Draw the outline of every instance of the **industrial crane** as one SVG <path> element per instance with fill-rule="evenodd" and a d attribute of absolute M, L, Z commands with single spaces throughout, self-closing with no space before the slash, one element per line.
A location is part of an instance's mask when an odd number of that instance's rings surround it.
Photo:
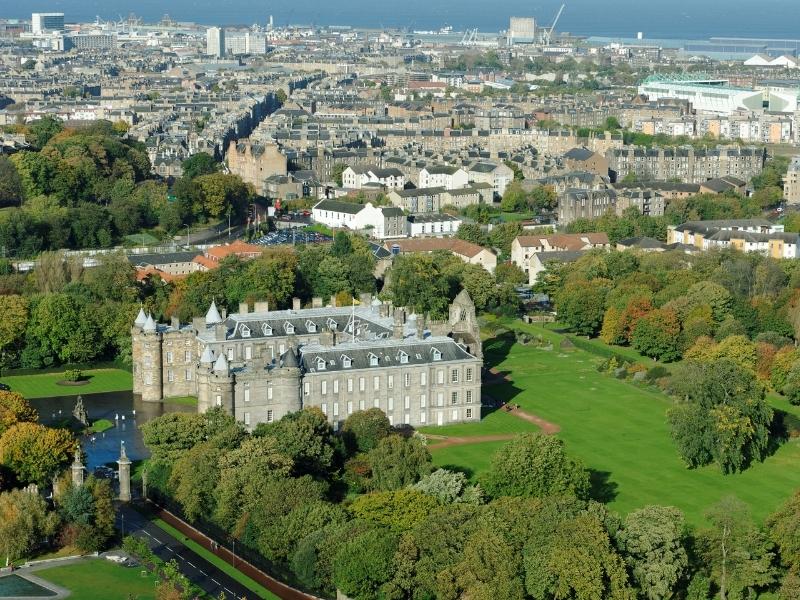
<path fill-rule="evenodd" d="M 545 28 L 542 34 L 542 41 L 544 45 L 550 45 L 552 40 L 552 36 L 556 26 L 566 6 L 565 4 L 562 4 L 550 28 L 549 29 Z"/>

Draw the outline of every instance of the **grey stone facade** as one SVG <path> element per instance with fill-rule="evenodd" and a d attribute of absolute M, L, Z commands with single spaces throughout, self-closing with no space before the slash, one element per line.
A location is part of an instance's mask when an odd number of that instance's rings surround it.
<path fill-rule="evenodd" d="M 134 391 L 150 402 L 178 396 L 197 395 L 200 413 L 219 405 L 251 429 L 261 422 L 270 422 L 308 406 L 320 407 L 336 429 L 354 411 L 377 407 L 384 411 L 394 425 L 426 426 L 480 420 L 482 351 L 474 305 L 465 291 L 454 300 L 447 321 L 430 322 L 368 297 L 357 307 L 322 307 L 318 300 L 312 308 L 302 309 L 296 299 L 291 310 L 272 311 L 259 302 L 254 312 L 244 303 L 237 313 L 229 316 L 212 305 L 205 317 L 194 319 L 192 324 L 159 324 L 141 311 L 133 327 Z"/>

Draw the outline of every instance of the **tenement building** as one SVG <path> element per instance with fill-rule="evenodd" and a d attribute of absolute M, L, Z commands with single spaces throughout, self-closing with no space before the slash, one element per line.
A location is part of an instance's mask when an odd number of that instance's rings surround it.
<path fill-rule="evenodd" d="M 311 406 L 319 407 L 336 429 L 353 412 L 375 407 L 384 411 L 393 425 L 439 425 L 480 420 L 482 351 L 474 304 L 466 291 L 462 291 L 451 304 L 447 321 L 430 321 L 375 299 L 363 298 L 359 306 L 325 308 L 317 298 L 311 308 L 302 309 L 297 299 L 290 310 L 270 310 L 265 303 L 256 303 L 254 310 L 242 303 L 237 314 L 227 315 L 212 303 L 206 315 L 184 325 L 174 317 L 169 325 L 159 323 L 141 310 L 132 328 L 134 392 L 147 401 L 196 394 L 200 413 L 218 405 L 251 429 L 259 423 L 276 421 L 286 414 Z"/>

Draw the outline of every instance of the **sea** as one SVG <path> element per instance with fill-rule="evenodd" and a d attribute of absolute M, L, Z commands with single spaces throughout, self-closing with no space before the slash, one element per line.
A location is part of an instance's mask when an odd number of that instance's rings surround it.
<path fill-rule="evenodd" d="M 422 0 L 207 0 L 39 0 L 29 3 L 0 0 L 0 18 L 30 18 L 30 12 L 64 12 L 66 22 L 88 22 L 98 16 L 105 20 L 118 20 L 132 12 L 147 22 L 155 22 L 168 13 L 173 19 L 211 25 L 265 25 L 272 14 L 275 26 L 294 25 L 331 25 L 364 28 L 403 28 L 411 30 L 436 30 L 448 26 L 456 32 L 476 28 L 481 32 L 496 32 L 507 29 L 510 16 L 532 16 L 543 26 L 550 26 L 562 3 L 566 5 L 556 30 L 584 36 L 635 37 L 639 31 L 646 38 L 706 39 L 712 37 L 795 39 L 800 36 L 800 0 L 611 0 Z"/>

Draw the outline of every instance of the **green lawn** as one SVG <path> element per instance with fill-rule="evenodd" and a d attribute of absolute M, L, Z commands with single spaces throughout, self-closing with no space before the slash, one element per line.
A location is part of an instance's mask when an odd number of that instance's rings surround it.
<path fill-rule="evenodd" d="M 691 523 L 700 523 L 705 510 L 725 495 L 734 494 L 750 505 L 756 518 L 761 519 L 774 510 L 800 485 L 800 439 L 789 441 L 763 463 L 757 463 L 741 474 L 724 476 L 713 466 L 689 471 L 683 464 L 672 443 L 665 413 L 670 404 L 669 398 L 657 391 L 648 390 L 597 372 L 594 366 L 602 359 L 578 349 L 566 353 L 558 350 L 559 335 L 537 326 L 514 325 L 553 338 L 557 349 L 550 351 L 491 340 L 484 344 L 487 364 L 509 372 L 513 382 L 487 386 L 486 390 L 494 397 L 518 403 L 525 409 L 561 426 L 560 435 L 571 454 L 581 458 L 592 471 L 600 495 L 608 500 L 609 508 L 625 513 L 648 504 L 674 505 L 682 509 Z M 461 466 L 473 475 L 488 467 L 492 452 L 503 443 L 490 443 L 456 446 L 433 451 L 435 463 Z M 504 426 L 501 413 L 493 413 L 484 423 L 454 427 L 450 435 L 483 435 L 495 433 Z M 781 398 L 769 398 L 777 408 L 797 415 L 800 411 Z"/>
<path fill-rule="evenodd" d="M 89 432 L 94 433 L 101 433 L 110 429 L 115 426 L 113 422 L 107 419 L 100 419 L 93 422 L 90 428 L 89 427 Z"/>
<path fill-rule="evenodd" d="M 199 544 L 187 538 L 179 531 L 161 519 L 155 518 L 152 522 L 188 548 L 224 572 L 232 578 L 262 598 L 270 600 L 279 600 L 279 597 L 274 594 L 233 567 L 225 561 Z"/>
<path fill-rule="evenodd" d="M 185 406 L 191 406 L 196 407 L 198 402 L 198 398 L 194 396 L 185 396 L 181 397 L 164 398 L 163 402 L 167 404 L 173 404 Z"/>
<path fill-rule="evenodd" d="M 126 370 L 109 368 L 109 369 L 84 370 L 84 377 L 89 379 L 89 384 L 77 386 L 57 385 L 64 379 L 63 372 L 32 375 L 15 375 L 2 378 L 2 382 L 10 386 L 12 391 L 18 392 L 28 399 L 34 398 L 64 396 L 73 396 L 96 393 L 123 391 L 132 390 L 132 374 Z"/>
<path fill-rule="evenodd" d="M 68 565 L 54 567 L 37 571 L 35 575 L 71 591 L 70 600 L 127 600 L 131 598 L 138 600 L 155 599 L 155 577 L 139 567 L 124 567 L 103 559 L 96 559 Z"/>

